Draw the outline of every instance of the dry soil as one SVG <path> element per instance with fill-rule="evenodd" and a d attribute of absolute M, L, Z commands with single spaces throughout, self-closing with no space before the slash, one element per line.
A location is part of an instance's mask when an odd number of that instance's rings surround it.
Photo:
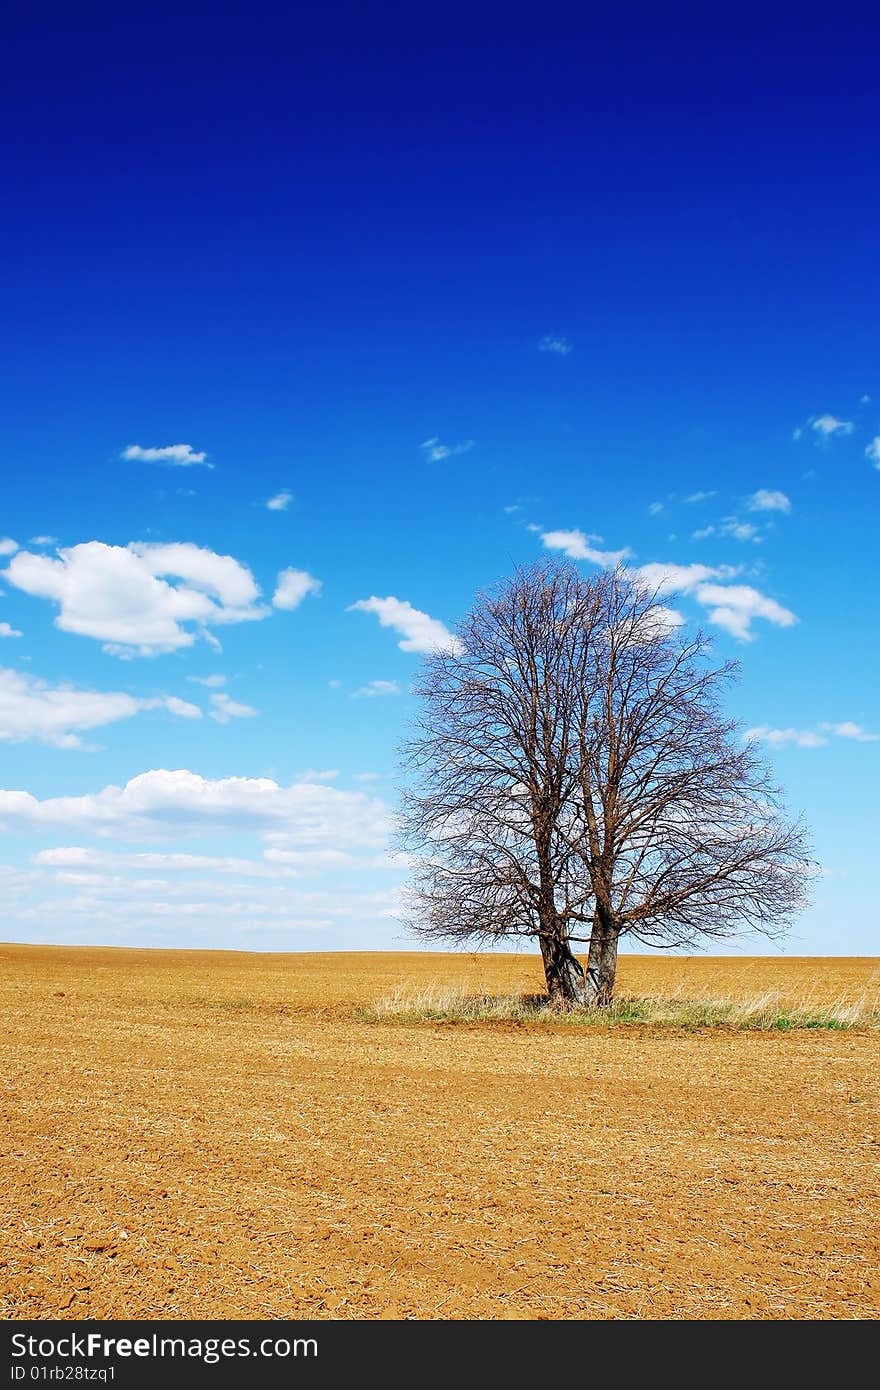
<path fill-rule="evenodd" d="M 612 1029 L 506 1024 L 447 1025 L 362 1022 L 356 1011 L 400 985 L 450 984 L 502 992 L 539 985 L 534 958 L 421 954 L 274 955 L 8 946 L 1 948 L 5 1028 L 0 1311 L 8 1318 L 258 1318 L 843 1319 L 876 1317 L 880 1309 L 877 1080 L 880 1033 L 870 1030 L 769 1033 L 624 1025 Z M 878 992 L 876 960 L 676 960 L 625 958 L 620 985 L 634 994 L 689 990 L 748 995 L 774 987 L 793 1000 L 830 1001 Z"/>

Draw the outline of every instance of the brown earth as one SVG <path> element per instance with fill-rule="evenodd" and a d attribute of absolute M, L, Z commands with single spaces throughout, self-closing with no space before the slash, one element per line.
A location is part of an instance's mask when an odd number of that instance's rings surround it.
<path fill-rule="evenodd" d="M 1 946 L 6 1041 L 0 1256 L 0 1310 L 7 1318 L 683 1318 L 874 1318 L 880 1313 L 877 1078 L 880 1034 L 868 1030 L 767 1033 L 626 1025 L 611 1029 L 507 1024 L 445 1025 L 364 1022 L 354 1013 L 399 985 L 456 984 L 500 993 L 539 985 L 534 958 L 414 954 L 277 955 Z M 877 992 L 876 960 L 632 959 L 621 963 L 621 986 L 630 992 L 706 991 L 744 995 L 776 988 L 792 999 L 830 1002 Z"/>

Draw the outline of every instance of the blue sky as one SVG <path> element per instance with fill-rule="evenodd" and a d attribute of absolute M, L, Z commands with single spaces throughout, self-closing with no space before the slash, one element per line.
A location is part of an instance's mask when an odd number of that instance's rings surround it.
<path fill-rule="evenodd" d="M 876 20 L 741 10 L 723 32 L 697 9 L 547 7 L 529 15 L 495 7 L 330 6 L 133 15 L 94 8 L 13 19 L 0 98 L 14 140 L 5 168 L 3 489 L 0 522 L 0 880 L 7 940 L 287 949 L 390 948 L 407 944 L 394 917 L 403 870 L 387 859 L 397 744 L 414 709 L 409 691 L 422 651 L 454 627 L 477 589 L 544 553 L 572 554 L 588 572 L 623 550 L 631 566 L 664 565 L 669 605 L 744 663 L 731 709 L 764 745 L 794 810 L 805 813 L 823 873 L 787 950 L 823 954 L 876 953 L 877 519 L 880 496 L 880 373 L 877 366 Z"/>

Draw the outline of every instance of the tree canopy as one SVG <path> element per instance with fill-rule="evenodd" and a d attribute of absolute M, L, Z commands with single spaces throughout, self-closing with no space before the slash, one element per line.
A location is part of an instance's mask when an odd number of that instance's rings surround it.
<path fill-rule="evenodd" d="M 748 929 L 775 935 L 804 904 L 809 871 L 802 824 L 787 818 L 780 792 L 756 750 L 722 709 L 722 695 L 739 670 L 735 662 L 712 666 L 708 638 L 687 633 L 657 597 L 620 568 L 585 578 L 569 563 L 549 561 L 522 570 L 479 598 L 458 629 L 455 645 L 426 658 L 418 690 L 421 711 L 404 753 L 410 781 L 404 800 L 402 841 L 415 860 L 409 923 L 425 937 L 485 944 L 532 937 L 541 949 L 550 1000 L 558 1006 L 611 1000 L 621 936 L 654 946 L 690 946 Z"/>

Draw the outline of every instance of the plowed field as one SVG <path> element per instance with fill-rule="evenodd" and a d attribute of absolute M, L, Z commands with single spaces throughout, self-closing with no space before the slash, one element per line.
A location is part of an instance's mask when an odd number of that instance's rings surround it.
<path fill-rule="evenodd" d="M 540 985 L 534 957 L 421 955 L 267 955 L 10 946 L 1 948 L 5 1041 L 0 1233 L 0 1311 L 8 1318 L 318 1317 L 323 1318 L 874 1318 L 880 1310 L 880 1132 L 877 1109 L 879 1034 L 876 1030 L 763 1032 L 634 1025 L 579 1028 L 511 1023 L 455 1025 L 363 1021 L 356 1012 L 401 985 L 452 984 L 501 993 Z M 621 962 L 620 987 L 637 994 L 711 988 L 726 996 L 776 989 L 792 999 L 833 1000 L 878 992 L 877 961 L 682 960 L 630 957 Z"/>

